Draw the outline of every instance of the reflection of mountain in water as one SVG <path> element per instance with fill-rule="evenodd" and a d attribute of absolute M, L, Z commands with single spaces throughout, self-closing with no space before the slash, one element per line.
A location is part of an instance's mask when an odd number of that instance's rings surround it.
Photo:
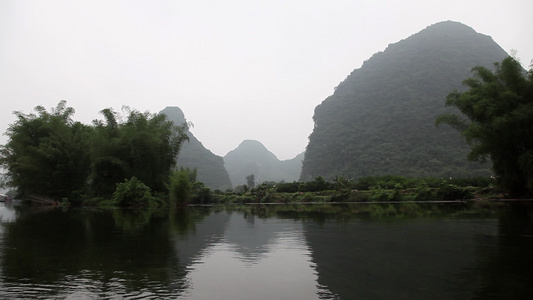
<path fill-rule="evenodd" d="M 267 255 L 271 249 L 270 248 L 275 242 L 276 238 L 280 238 L 283 233 L 297 231 L 301 232 L 301 226 L 296 226 L 300 224 L 295 224 L 284 222 L 280 222 L 274 219 L 262 219 L 250 214 L 233 214 L 230 224 L 225 233 L 225 242 L 231 245 L 239 256 L 238 259 L 247 263 L 256 263 Z"/>
<path fill-rule="evenodd" d="M 228 225 L 231 215 L 231 214 L 224 212 L 210 214 L 200 221 L 198 220 L 185 234 L 181 234 L 174 237 L 175 241 L 175 246 L 177 255 L 182 266 L 187 266 L 192 264 L 195 259 L 203 253 L 205 249 L 222 240 L 224 236 L 224 232 Z M 182 216 L 175 216 L 178 218 Z"/>
<path fill-rule="evenodd" d="M 401 223 L 397 222 L 388 223 L 368 222 L 358 220 L 345 224 L 328 221 L 322 224 L 304 222 L 305 235 L 312 250 L 312 257 L 317 266 L 319 283 L 326 286 L 342 299 L 466 299 L 471 297 L 471 288 L 461 290 L 461 287 L 480 285 L 479 278 L 475 276 L 466 278 L 459 276 L 476 262 L 476 238 L 481 237 L 490 238 L 497 233 L 497 224 L 495 220 L 469 222 L 469 220 L 448 222 L 434 219 L 419 219 Z"/>
<path fill-rule="evenodd" d="M 293 220 L 272 218 L 260 218 L 249 214 L 233 213 L 226 228 L 223 240 L 206 249 L 190 268 L 188 277 L 189 288 L 183 296 L 182 300 L 205 299 L 289 299 L 293 300 L 336 299 L 328 290 L 318 285 L 315 267 L 311 260 L 310 250 L 304 238 L 302 223 Z"/>

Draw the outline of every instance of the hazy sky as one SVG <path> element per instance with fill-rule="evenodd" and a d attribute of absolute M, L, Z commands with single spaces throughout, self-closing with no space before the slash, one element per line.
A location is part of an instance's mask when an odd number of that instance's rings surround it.
<path fill-rule="evenodd" d="M 312 118 L 315 107 L 322 102 L 347 75 L 375 53 L 437 22 L 448 20 L 459 21 L 492 38 L 509 53 L 514 49 L 525 67 L 529 66 L 533 56 L 533 0 L 452 0 L 442 1 L 420 0 L 390 1 L 362 0 L 282 0 L 256 1 L 250 0 L 196 1 L 48 1 L 0 0 L 0 132 L 4 133 L 15 118 L 11 112 L 18 110 L 28 113 L 38 104 L 50 109 L 63 99 L 76 110 L 75 119 L 87 123 L 96 118 L 101 119 L 100 110 L 109 106 L 119 111 L 124 104 L 141 111 L 158 112 L 167 106 L 179 106 L 194 126 L 191 130 L 204 146 L 220 156 L 235 148 L 245 139 L 259 140 L 281 159 L 289 159 L 304 151 L 313 128 Z M 0 142 L 5 143 L 7 137 L 1 136 Z"/>

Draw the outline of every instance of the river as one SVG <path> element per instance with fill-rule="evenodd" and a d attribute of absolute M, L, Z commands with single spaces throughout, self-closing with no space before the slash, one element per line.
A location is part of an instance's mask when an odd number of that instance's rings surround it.
<path fill-rule="evenodd" d="M 178 210 L 140 210 L 31 207 L 8 203 L 0 205 L 0 299 L 292 299 L 533 299 L 533 213 L 529 206 L 501 205 L 494 209 L 474 209 L 460 205 L 324 205 L 299 206 L 295 205 L 223 207 L 194 207 Z"/>

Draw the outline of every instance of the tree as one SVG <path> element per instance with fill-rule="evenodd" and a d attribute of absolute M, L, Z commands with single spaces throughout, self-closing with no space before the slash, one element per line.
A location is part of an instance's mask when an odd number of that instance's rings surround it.
<path fill-rule="evenodd" d="M 508 57 L 500 63 L 496 63 L 494 71 L 478 66 L 473 68 L 474 77 L 467 79 L 462 83 L 470 89 L 464 92 L 454 91 L 446 97 L 446 105 L 456 107 L 463 115 L 448 113 L 438 116 L 436 124 L 447 124 L 461 132 L 471 147 L 468 159 L 475 161 L 481 161 L 492 160 L 493 170 L 501 187 L 507 190 L 514 196 L 524 196 L 533 195 L 533 68 L 528 72 L 524 71 L 519 62 L 512 57 Z"/>
<path fill-rule="evenodd" d="M 186 123 L 179 127 L 167 120 L 165 115 L 161 115 L 139 112 L 125 107 L 127 115 L 124 122 L 117 122 L 117 113 L 110 109 L 105 109 L 101 111 L 106 121 L 94 120 L 95 133 L 92 137 L 91 146 L 91 177 L 92 189 L 97 194 L 105 197 L 111 195 L 114 191 L 116 184 L 127 178 L 135 177 L 148 186 L 154 192 L 166 192 L 166 185 L 172 169 L 175 167 L 178 154 L 184 141 L 188 139 L 186 132 L 188 128 Z"/>
<path fill-rule="evenodd" d="M 251 189 L 255 187 L 255 178 L 254 174 L 251 174 L 245 177 L 247 182 L 247 186 Z"/>
<path fill-rule="evenodd" d="M 57 199 L 74 196 L 82 190 L 88 174 L 89 159 L 86 149 L 86 139 L 90 132 L 90 128 L 78 122 L 72 120 L 74 109 L 66 106 L 66 101 L 62 100 L 50 113 L 42 105 L 34 108 L 35 113 L 25 114 L 21 112 L 15 112 L 17 119 L 7 130 L 8 142 L 0 148 L 0 165 L 7 170 L 9 180 L 8 184 L 17 188 L 19 194 L 23 196 L 35 195 L 51 197 Z"/>
<path fill-rule="evenodd" d="M 185 203 L 189 201 L 191 197 L 193 188 L 193 183 L 195 179 L 196 174 L 189 169 L 182 168 L 178 170 L 174 170 L 170 175 L 168 188 L 170 200 L 175 203 Z"/>
<path fill-rule="evenodd" d="M 58 200 L 66 197 L 72 200 L 80 200 L 82 195 L 107 198 L 112 196 L 116 189 L 116 184 L 134 177 L 144 184 L 155 193 L 162 193 L 167 191 L 168 178 L 175 165 L 182 143 L 188 139 L 186 132 L 189 125 L 176 126 L 163 115 L 143 113 L 127 109 L 125 121 L 117 122 L 117 114 L 111 109 L 103 109 L 104 120 L 94 120 L 92 127 L 72 120 L 74 109 L 66 106 L 66 101 L 62 101 L 49 112 L 41 106 L 35 107 L 35 113 L 25 114 L 16 111 L 17 121 L 10 125 L 6 134 L 10 140 L 0 148 L 0 166 L 6 170 L 6 177 L 10 186 L 16 187 L 20 196 L 43 196 Z"/>

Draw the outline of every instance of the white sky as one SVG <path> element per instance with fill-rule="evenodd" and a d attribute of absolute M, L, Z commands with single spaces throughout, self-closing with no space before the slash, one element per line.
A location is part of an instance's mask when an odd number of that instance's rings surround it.
<path fill-rule="evenodd" d="M 315 107 L 322 102 L 347 75 L 375 53 L 437 22 L 448 20 L 459 21 L 492 38 L 506 51 L 516 50 L 524 66 L 528 67 L 533 58 L 533 0 L 449 0 L 445 1 L 425 0 L 386 1 L 366 0 L 273 0 L 265 1 L 243 0 L 208 1 L 47 1 L 1 0 L 0 8 L 0 132 L 4 133 L 15 118 L 12 111 L 19 110 L 29 114 L 37 104 L 51 109 L 63 98 L 76 110 L 75 119 L 87 123 L 102 116 L 97 112 L 110 106 L 119 111 L 124 104 L 141 111 L 158 112 L 167 106 L 179 106 L 194 126 L 191 130 L 204 146 L 220 156 L 235 148 L 245 139 L 259 140 L 281 159 L 289 159 L 304 151 L 313 128 L 312 118 Z M 1 136 L 0 142 L 5 144 L 6 136 Z"/>

